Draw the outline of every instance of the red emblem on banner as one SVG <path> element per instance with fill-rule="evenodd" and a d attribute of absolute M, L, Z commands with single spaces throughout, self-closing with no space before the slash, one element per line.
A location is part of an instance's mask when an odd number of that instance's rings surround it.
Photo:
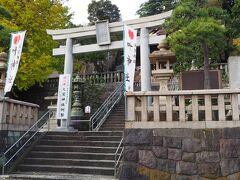
<path fill-rule="evenodd" d="M 14 44 L 15 45 L 19 43 L 20 39 L 20 35 L 16 35 L 13 40 Z"/>
<path fill-rule="evenodd" d="M 130 30 L 128 30 L 128 33 L 129 37 L 131 40 L 134 39 L 134 32 Z"/>

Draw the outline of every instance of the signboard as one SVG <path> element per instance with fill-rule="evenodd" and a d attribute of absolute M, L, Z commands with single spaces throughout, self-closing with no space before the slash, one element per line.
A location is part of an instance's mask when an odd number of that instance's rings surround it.
<path fill-rule="evenodd" d="M 125 87 L 125 91 L 133 91 L 134 82 L 134 78 L 136 62 L 136 56 L 137 38 L 137 31 L 126 26 L 124 26 L 124 77 Z"/>
<path fill-rule="evenodd" d="M 68 119 L 68 109 L 70 97 L 70 91 L 71 75 L 69 74 L 64 74 L 59 76 L 59 82 L 58 93 L 57 110 L 56 118 L 59 119 Z"/>
<path fill-rule="evenodd" d="M 97 41 L 98 45 L 107 45 L 111 44 L 111 40 L 110 35 L 108 21 L 106 20 L 102 20 L 104 21 L 100 21 L 96 22 L 96 33 Z"/>
<path fill-rule="evenodd" d="M 91 113 L 91 107 L 90 106 L 86 106 L 85 109 L 85 113 Z"/>
<path fill-rule="evenodd" d="M 20 31 L 22 32 L 12 33 L 11 34 L 10 46 L 9 53 L 9 57 L 7 74 L 5 87 L 4 90 L 4 94 L 6 94 L 8 92 L 10 92 L 14 82 L 18 69 L 20 62 L 21 55 L 22 51 L 23 44 L 26 31 Z"/>

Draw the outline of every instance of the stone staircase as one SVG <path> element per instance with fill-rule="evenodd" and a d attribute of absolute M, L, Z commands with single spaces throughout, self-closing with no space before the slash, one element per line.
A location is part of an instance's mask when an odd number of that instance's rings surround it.
<path fill-rule="evenodd" d="M 84 174 L 112 176 L 114 175 L 114 163 L 115 153 L 122 137 L 122 132 L 124 128 L 124 107 L 123 103 L 119 103 L 107 119 L 98 132 L 78 131 L 80 132 L 48 132 L 27 155 L 20 163 L 16 168 L 15 172 L 20 174 L 25 173 L 32 173 L 36 174 L 41 173 L 65 173 Z"/>
<path fill-rule="evenodd" d="M 124 102 L 122 99 L 119 104 L 113 109 L 113 111 L 106 120 L 105 123 L 101 126 L 100 131 L 123 131 L 125 126 L 125 121 L 124 123 L 125 115 L 125 109 Z"/>

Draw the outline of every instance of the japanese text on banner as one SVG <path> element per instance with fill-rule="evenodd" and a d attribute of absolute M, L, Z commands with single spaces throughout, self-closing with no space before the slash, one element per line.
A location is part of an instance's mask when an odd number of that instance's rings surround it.
<path fill-rule="evenodd" d="M 137 31 L 126 26 L 124 26 L 124 64 L 125 90 L 128 91 L 133 91 L 134 79 L 135 69 L 136 63 L 136 59 L 137 35 Z"/>
<path fill-rule="evenodd" d="M 18 69 L 20 62 L 21 55 L 22 51 L 23 44 L 26 31 L 21 31 L 23 32 L 12 33 L 11 36 L 10 46 L 9 53 L 9 58 L 7 74 L 5 87 L 4 89 L 4 93 L 10 92 L 14 82 Z"/>
<path fill-rule="evenodd" d="M 56 118 L 59 119 L 67 119 L 68 117 L 68 107 L 70 98 L 70 87 L 71 75 L 69 74 L 64 74 L 59 76 L 59 82 L 58 93 L 57 110 Z"/>

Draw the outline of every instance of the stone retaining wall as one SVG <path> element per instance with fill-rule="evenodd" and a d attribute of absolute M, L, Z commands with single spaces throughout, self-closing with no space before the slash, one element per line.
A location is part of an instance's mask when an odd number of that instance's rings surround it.
<path fill-rule="evenodd" d="M 0 131 L 0 153 L 4 152 L 7 148 L 9 148 L 12 144 L 18 140 L 23 133 L 24 132 L 16 131 Z"/>
<path fill-rule="evenodd" d="M 240 128 L 227 128 L 225 129 L 177 129 L 126 129 L 124 132 L 124 148 L 123 162 L 120 177 L 121 180 L 144 180 L 202 180 L 214 179 L 229 180 L 240 180 Z"/>

